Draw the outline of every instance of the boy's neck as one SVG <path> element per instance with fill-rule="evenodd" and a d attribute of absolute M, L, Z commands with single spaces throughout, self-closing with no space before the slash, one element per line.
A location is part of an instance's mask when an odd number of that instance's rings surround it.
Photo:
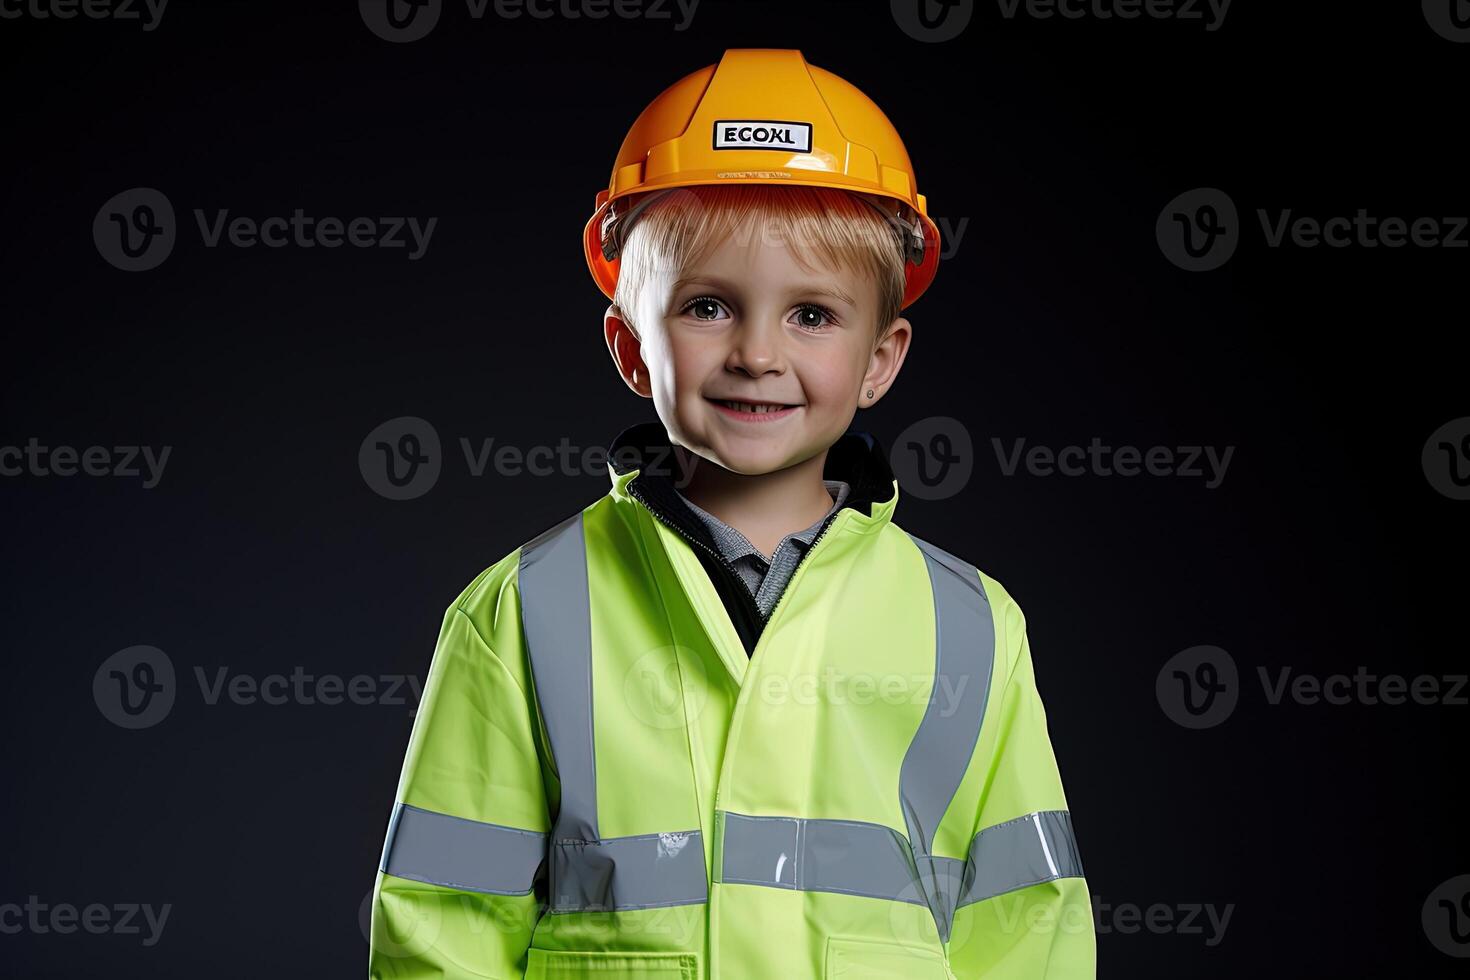
<path fill-rule="evenodd" d="M 738 474 L 700 457 L 681 446 L 674 446 L 684 472 L 690 474 L 687 484 L 679 491 L 693 503 L 743 534 L 764 555 L 770 559 L 783 536 L 806 528 L 821 519 L 832 507 L 834 500 L 824 483 L 823 476 L 828 449 L 800 463 L 771 473 L 756 475 Z"/>

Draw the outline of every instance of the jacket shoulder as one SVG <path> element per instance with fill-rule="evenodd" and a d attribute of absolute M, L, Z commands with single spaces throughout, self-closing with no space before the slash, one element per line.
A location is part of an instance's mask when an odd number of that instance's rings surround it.
<path fill-rule="evenodd" d="M 523 541 L 493 564 L 483 570 L 461 590 L 450 605 L 450 611 L 457 610 L 467 615 L 485 635 L 489 635 L 497 621 L 510 612 L 515 612 L 518 620 L 519 596 L 519 578 L 521 559 L 527 551 L 569 530 L 574 530 L 577 523 L 589 512 L 610 499 L 605 495 L 596 501 L 549 526 Z"/>
<path fill-rule="evenodd" d="M 981 585 L 980 594 L 989 607 L 997 629 L 996 642 L 997 655 L 1006 657 L 1007 677 L 1019 654 L 1026 627 L 1025 616 L 1019 604 L 1003 583 L 975 563 L 936 544 L 893 525 L 895 529 L 906 535 L 917 548 L 946 567 L 960 574 L 978 576 Z"/>

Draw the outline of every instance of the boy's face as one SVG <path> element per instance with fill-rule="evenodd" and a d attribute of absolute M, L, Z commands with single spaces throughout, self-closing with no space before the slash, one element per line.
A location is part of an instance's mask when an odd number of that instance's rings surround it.
<path fill-rule="evenodd" d="M 910 325 L 902 316 L 886 327 L 883 342 L 874 346 L 877 286 L 853 269 L 804 268 L 780 237 L 751 231 L 742 227 L 676 280 L 675 271 L 654 273 L 643 290 L 635 316 L 643 335 L 638 337 L 612 306 L 604 322 L 609 347 L 623 377 L 633 390 L 651 398 L 673 441 L 733 472 L 749 475 L 771 473 L 825 452 L 846 430 L 858 407 L 876 404 L 896 377 L 910 341 Z M 754 413 L 727 402 L 782 407 Z"/>

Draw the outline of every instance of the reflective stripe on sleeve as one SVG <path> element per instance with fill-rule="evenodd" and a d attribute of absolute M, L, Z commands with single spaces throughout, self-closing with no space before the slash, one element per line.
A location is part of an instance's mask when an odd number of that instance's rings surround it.
<path fill-rule="evenodd" d="M 1047 810 L 1032 813 L 981 830 L 971 842 L 967 874 L 957 907 L 985 900 L 1007 892 L 1063 877 L 1083 877 L 1084 873 L 1076 843 L 1069 810 Z"/>
<path fill-rule="evenodd" d="M 395 804 L 380 863 L 380 871 L 392 876 L 467 891 L 506 895 L 526 895 L 532 891 L 535 875 L 546 853 L 547 835 L 425 810 L 399 802 Z"/>

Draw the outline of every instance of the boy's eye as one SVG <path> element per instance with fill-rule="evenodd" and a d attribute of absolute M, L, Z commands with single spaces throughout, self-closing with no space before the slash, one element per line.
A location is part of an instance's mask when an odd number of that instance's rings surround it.
<path fill-rule="evenodd" d="M 835 322 L 835 318 L 830 311 L 823 307 L 813 304 L 804 304 L 797 308 L 796 319 L 797 325 L 809 330 L 817 330 L 825 326 L 827 322 Z"/>
<path fill-rule="evenodd" d="M 719 301 L 711 297 L 696 297 L 685 304 L 681 312 L 693 315 L 696 319 L 709 320 L 717 319 L 724 308 Z"/>

